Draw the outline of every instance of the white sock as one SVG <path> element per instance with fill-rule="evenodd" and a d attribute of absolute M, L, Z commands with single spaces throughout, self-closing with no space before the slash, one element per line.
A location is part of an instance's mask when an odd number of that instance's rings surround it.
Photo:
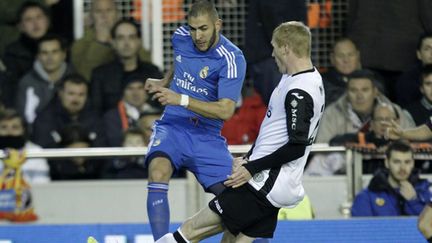
<path fill-rule="evenodd" d="M 177 243 L 177 242 L 174 238 L 173 234 L 171 233 L 167 233 L 169 234 L 166 234 L 154 243 Z"/>

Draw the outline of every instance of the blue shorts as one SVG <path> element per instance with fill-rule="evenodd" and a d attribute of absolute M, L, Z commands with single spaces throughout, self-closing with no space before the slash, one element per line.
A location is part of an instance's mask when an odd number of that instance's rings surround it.
<path fill-rule="evenodd" d="M 145 163 L 149 164 L 148 158 L 158 157 L 158 154 L 162 154 L 167 155 L 176 171 L 183 168 L 192 172 L 206 191 L 211 186 L 217 183 L 225 181 L 231 173 L 233 158 L 228 149 L 225 138 L 222 137 L 218 129 L 206 127 L 196 120 L 164 114 L 163 118 L 155 122 L 152 136 L 149 144 Z"/>

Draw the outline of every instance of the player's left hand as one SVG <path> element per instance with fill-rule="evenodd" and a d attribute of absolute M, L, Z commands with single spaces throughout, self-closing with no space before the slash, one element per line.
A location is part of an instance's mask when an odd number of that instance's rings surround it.
<path fill-rule="evenodd" d="M 181 95 L 175 92 L 168 88 L 162 87 L 156 87 L 154 90 L 154 94 L 153 99 L 155 99 L 159 101 L 162 105 L 180 105 Z"/>
<path fill-rule="evenodd" d="M 252 176 L 249 172 L 244 166 L 240 166 L 229 176 L 227 181 L 224 182 L 224 185 L 228 187 L 231 187 L 236 188 L 241 186 L 249 181 L 252 177 Z"/>

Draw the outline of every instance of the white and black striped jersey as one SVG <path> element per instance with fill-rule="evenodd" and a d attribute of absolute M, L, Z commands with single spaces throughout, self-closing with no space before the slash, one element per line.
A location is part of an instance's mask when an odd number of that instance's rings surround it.
<path fill-rule="evenodd" d="M 323 111 L 325 99 L 322 78 L 317 70 L 315 68 L 291 75 L 283 75 L 281 80 L 271 96 L 267 113 L 261 125 L 259 135 L 248 156 L 249 162 L 243 166 L 254 176 L 248 183 L 267 198 L 275 207 L 292 207 L 302 200 L 304 193 L 301 179 L 306 161 L 311 149 L 311 145 L 315 138 Z"/>

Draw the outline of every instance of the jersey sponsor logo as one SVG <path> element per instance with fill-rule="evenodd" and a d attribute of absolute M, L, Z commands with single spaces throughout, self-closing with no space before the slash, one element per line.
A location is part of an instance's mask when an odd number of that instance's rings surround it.
<path fill-rule="evenodd" d="M 296 130 L 297 116 L 297 111 L 299 110 L 295 108 L 298 106 L 298 101 L 294 99 L 293 99 L 290 104 L 292 108 L 291 109 L 291 128 L 292 130 Z M 293 94 L 295 94 L 294 92 Z"/>
<path fill-rule="evenodd" d="M 178 77 L 179 76 L 174 76 L 173 81 L 174 79 L 175 83 L 177 86 L 187 90 L 201 94 L 208 95 L 208 92 L 207 88 L 200 88 L 198 87 L 194 84 L 195 78 L 194 76 L 186 72 L 184 72 L 182 78 Z"/>
<path fill-rule="evenodd" d="M 258 183 L 262 182 L 264 180 L 264 176 L 262 172 L 260 172 L 258 173 L 253 176 L 253 180 Z"/>
<path fill-rule="evenodd" d="M 300 100 L 304 98 L 304 96 L 302 96 L 298 93 L 292 93 L 293 97 L 294 95 L 297 99 L 301 99 Z"/>
<path fill-rule="evenodd" d="M 210 67 L 206 66 L 200 70 L 199 75 L 202 79 L 205 79 L 208 75 L 209 68 Z"/>
<path fill-rule="evenodd" d="M 176 56 L 176 61 L 180 63 L 182 62 L 181 59 L 181 55 L 177 55 L 179 56 Z"/>

